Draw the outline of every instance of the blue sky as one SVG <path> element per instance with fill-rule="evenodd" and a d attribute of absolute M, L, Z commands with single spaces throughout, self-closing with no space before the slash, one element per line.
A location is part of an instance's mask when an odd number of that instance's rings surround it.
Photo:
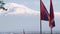
<path fill-rule="evenodd" d="M 0 31 L 11 31 L 12 30 L 12 31 L 21 30 L 25 29 L 27 32 L 28 30 L 31 31 L 32 30 L 32 31 L 39 31 L 39 22 L 41 22 L 39 21 L 39 15 L 36 16 L 10 16 L 9 14 L 8 16 L 0 16 L 0 21 L 2 22 L 0 24 L 1 26 L 0 26 Z M 38 11 L 40 10 L 40 0 L 4 0 L 5 3 L 17 3 L 17 4 L 22 4 L 31 9 Z M 55 12 L 59 13 L 60 9 L 59 7 L 60 7 L 59 3 L 60 4 L 60 0 L 53 0 L 53 7 L 54 7 L 54 10 Z M 60 27 L 59 25 L 60 23 L 59 23 L 59 17 L 60 17 L 60 14 L 55 15 L 55 18 L 56 20 L 55 20 L 56 21 L 56 27 L 55 28 L 53 28 L 53 31 L 58 31 L 59 30 L 60 31 L 60 29 L 58 27 Z M 42 23 L 43 24 L 43 31 L 50 31 L 49 26 L 48 26 L 48 23 L 46 23 L 46 21 L 42 21 L 43 23 Z M 46 0 L 43 0 L 43 2 L 48 10 L 49 12 L 49 0 L 46 1 Z M 56 16 L 58 16 L 57 18 Z M 4 22 L 6 22 L 4 23 Z M 24 23 L 24 22 L 26 22 Z M 28 23 L 28 22 L 30 22 Z M 20 28 L 20 27 L 22 27 Z M 22 29 L 22 28 L 24 28 Z M 58 22 L 58 23 L 57 22 Z M 30 26 L 30 27 L 29 27 Z M 28 28 L 29 27 L 29 28 Z M 15 29 L 14 29 L 15 28 Z"/>

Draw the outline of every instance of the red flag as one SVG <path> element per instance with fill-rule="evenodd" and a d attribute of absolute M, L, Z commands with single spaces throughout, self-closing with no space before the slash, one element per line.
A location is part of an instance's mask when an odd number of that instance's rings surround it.
<path fill-rule="evenodd" d="M 50 0 L 50 19 L 49 23 L 50 21 L 49 25 L 51 28 L 55 27 L 54 15 L 53 7 L 52 2 L 52 0 Z"/>
<path fill-rule="evenodd" d="M 48 20 L 48 12 L 42 1 L 43 0 L 40 0 L 40 14 L 41 20 L 49 21 Z"/>

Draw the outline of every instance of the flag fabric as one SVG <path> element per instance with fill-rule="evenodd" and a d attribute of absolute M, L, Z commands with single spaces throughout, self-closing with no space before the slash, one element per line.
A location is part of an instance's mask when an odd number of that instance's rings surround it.
<path fill-rule="evenodd" d="M 48 12 L 42 1 L 43 0 L 40 0 L 40 19 L 43 20 L 48 21 Z"/>
<path fill-rule="evenodd" d="M 49 23 L 50 21 L 49 25 L 51 28 L 55 27 L 54 15 L 53 7 L 52 2 L 52 0 L 50 0 L 50 19 Z"/>

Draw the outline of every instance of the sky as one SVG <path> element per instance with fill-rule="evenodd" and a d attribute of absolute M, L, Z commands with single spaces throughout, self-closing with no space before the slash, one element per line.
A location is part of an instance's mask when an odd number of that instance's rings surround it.
<path fill-rule="evenodd" d="M 39 7 L 39 2 L 40 4 L 39 0 L 12 0 L 14 1 L 10 0 L 3 0 L 7 3 L 12 2 L 25 5 L 30 8 L 36 10 L 40 10 Z"/>
<path fill-rule="evenodd" d="M 0 33 L 1 31 L 22 31 L 24 29 L 25 31 L 39 31 L 40 30 L 39 28 L 40 28 L 40 24 L 39 23 L 40 23 L 40 20 L 39 20 L 40 18 L 39 18 L 39 11 L 40 11 L 40 0 L 13 0 L 13 1 L 12 0 L 4 0 L 5 3 L 7 4 L 5 6 L 8 10 L 7 12 L 0 12 Z M 59 27 L 60 27 L 60 23 L 59 23 L 60 21 L 59 20 L 60 20 L 59 16 L 60 17 L 60 8 L 59 7 L 60 7 L 59 3 L 60 4 L 60 0 L 53 0 L 54 13 L 55 13 L 55 24 L 56 24 L 56 27 L 53 28 L 53 31 L 60 31 Z M 48 24 L 48 21 L 42 21 L 42 27 L 43 29 L 42 29 L 43 31 L 50 31 L 49 24 Z M 46 0 L 42 0 L 48 11 L 49 11 L 49 4 L 50 3 L 49 0 L 46 1 Z M 23 11 L 23 10 L 26 10 L 26 11 Z M 19 11 L 21 11 L 20 13 Z M 17 5 L 15 6 L 15 5 Z M 21 7 L 23 7 L 21 8 Z M 24 9 L 24 8 L 26 8 Z M 11 4 L 10 3 L 11 3 Z M 23 9 L 22 9 L 23 8 Z M 20 10 L 21 9 L 21 10 Z"/>

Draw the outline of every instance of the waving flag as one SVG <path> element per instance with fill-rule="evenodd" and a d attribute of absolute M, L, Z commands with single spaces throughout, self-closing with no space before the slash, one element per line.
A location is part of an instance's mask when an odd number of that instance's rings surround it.
<path fill-rule="evenodd" d="M 49 21 L 48 20 L 48 12 L 42 1 L 43 0 L 40 0 L 40 14 L 41 20 Z"/>
<path fill-rule="evenodd" d="M 51 28 L 55 27 L 54 15 L 53 6 L 52 4 L 52 0 L 50 0 L 50 21 L 49 25 Z"/>

